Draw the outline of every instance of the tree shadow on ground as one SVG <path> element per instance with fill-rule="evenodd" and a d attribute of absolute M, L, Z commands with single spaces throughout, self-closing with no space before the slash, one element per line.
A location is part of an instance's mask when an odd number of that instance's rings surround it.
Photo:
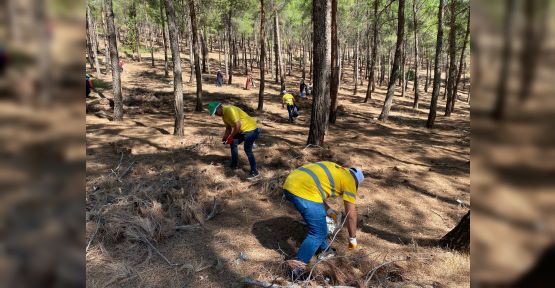
<path fill-rule="evenodd" d="M 252 227 L 251 231 L 263 247 L 274 250 L 281 254 L 284 253 L 290 257 L 294 256 L 297 249 L 294 247 L 299 247 L 308 232 L 308 228 L 297 220 L 291 217 L 282 216 L 280 217 L 268 219 L 256 222 Z"/>

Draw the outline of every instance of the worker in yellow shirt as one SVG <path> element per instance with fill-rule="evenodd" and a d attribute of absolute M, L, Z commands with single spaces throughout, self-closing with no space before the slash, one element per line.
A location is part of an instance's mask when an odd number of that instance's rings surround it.
<path fill-rule="evenodd" d="M 322 252 L 329 253 L 331 250 L 326 239 L 328 233 L 327 228 L 326 215 L 336 219 L 338 213 L 325 202 L 328 197 L 342 197 L 346 215 L 346 223 L 349 235 L 349 250 L 356 249 L 357 245 L 356 236 L 357 222 L 356 201 L 358 188 L 365 178 L 360 168 L 347 168 L 328 161 L 323 161 L 305 165 L 291 172 L 286 179 L 283 186 L 283 193 L 288 200 L 292 202 L 303 218 L 309 229 L 308 234 L 302 243 L 296 255 L 296 260 L 301 261 L 308 264 L 316 252 Z M 306 273 L 302 268 L 297 267 L 288 272 L 297 279 Z"/>
<path fill-rule="evenodd" d="M 293 95 L 289 93 L 288 94 L 286 90 L 282 90 L 282 94 L 284 94 L 282 98 L 282 109 L 286 103 L 289 116 L 289 123 L 294 123 L 294 119 L 298 116 L 297 112 L 297 108 L 295 104 L 295 99 Z"/>
<path fill-rule="evenodd" d="M 260 175 L 257 169 L 256 162 L 252 149 L 254 143 L 261 131 L 261 129 L 257 127 L 256 121 L 241 109 L 235 106 L 227 105 L 223 105 L 218 102 L 210 102 L 208 105 L 208 111 L 211 116 L 221 116 L 226 128 L 222 140 L 223 144 L 229 144 L 231 148 L 231 163 L 230 167 L 233 169 L 238 169 L 238 152 L 237 146 L 244 141 L 244 150 L 247 156 L 250 166 L 250 171 L 248 179 L 252 179 L 257 177 Z"/>

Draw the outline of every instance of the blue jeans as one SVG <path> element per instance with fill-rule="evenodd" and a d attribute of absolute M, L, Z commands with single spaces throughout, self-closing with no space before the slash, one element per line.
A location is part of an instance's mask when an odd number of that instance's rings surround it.
<path fill-rule="evenodd" d="M 296 258 L 298 260 L 308 264 L 318 249 L 319 248 L 324 252 L 328 247 L 328 243 L 326 238 L 328 233 L 326 219 L 326 210 L 324 204 L 311 201 L 301 198 L 293 194 L 286 190 L 283 190 L 284 195 L 289 201 L 293 203 L 296 208 L 302 216 L 309 229 L 308 234 L 302 243 L 297 253 Z"/>
<path fill-rule="evenodd" d="M 293 110 L 295 106 L 293 105 L 287 105 L 287 107 L 289 118 L 289 123 L 293 122 L 293 115 L 292 117 Z"/>
<path fill-rule="evenodd" d="M 254 143 L 261 131 L 260 127 L 256 129 L 235 135 L 233 142 L 230 146 L 231 148 L 231 167 L 237 167 L 238 163 L 238 145 L 244 141 L 244 150 L 249 162 L 250 166 L 250 172 L 253 173 L 258 172 L 257 170 L 256 161 L 252 149 Z"/>

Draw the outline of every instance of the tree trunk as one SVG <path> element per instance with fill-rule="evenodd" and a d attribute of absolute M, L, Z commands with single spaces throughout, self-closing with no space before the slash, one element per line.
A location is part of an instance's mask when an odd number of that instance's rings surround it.
<path fill-rule="evenodd" d="M 154 50 L 154 45 L 153 43 L 154 33 L 152 28 L 149 24 L 149 36 L 151 60 L 151 67 L 155 68 Z"/>
<path fill-rule="evenodd" d="M 227 32 L 224 30 L 223 34 L 224 40 L 221 42 L 223 42 L 224 54 L 224 60 L 225 72 L 226 76 L 229 75 L 230 71 L 229 70 L 229 51 L 227 42 L 226 38 L 228 37 L 226 36 Z"/>
<path fill-rule="evenodd" d="M 372 29 L 373 34 L 372 37 L 372 59 L 370 62 L 370 77 L 368 80 L 368 87 L 366 90 L 366 98 L 364 99 L 364 103 L 368 102 L 368 99 L 372 99 L 372 93 L 374 90 L 374 81 L 375 75 L 374 71 L 376 67 L 376 59 L 378 52 L 378 6 L 380 2 L 379 0 L 374 0 L 374 23 Z"/>
<path fill-rule="evenodd" d="M 359 75 L 359 56 L 360 58 L 359 51 L 359 41 L 360 33 L 357 28 L 356 35 L 354 57 L 354 67 L 353 67 L 355 87 L 354 88 L 353 95 L 356 95 L 358 91 L 358 81 L 360 76 Z"/>
<path fill-rule="evenodd" d="M 192 29 L 190 21 L 186 21 L 188 22 L 189 33 L 186 34 L 188 34 L 189 62 L 189 70 L 190 70 L 188 83 L 192 83 L 193 79 L 193 76 L 195 73 L 194 57 L 193 46 Z M 186 15 L 186 11 L 183 11 L 184 15 Z"/>
<path fill-rule="evenodd" d="M 501 64 L 496 94 L 496 99 L 494 109 L 492 113 L 492 117 L 497 120 L 500 120 L 504 118 L 506 101 L 505 101 L 507 93 L 507 85 L 509 74 L 510 60 L 512 56 L 512 39 L 513 35 L 511 27 L 516 0 L 508 0 L 506 3 L 505 22 L 504 20 L 503 31 L 504 43 L 501 57 Z"/>
<path fill-rule="evenodd" d="M 184 117 L 183 104 L 182 75 L 178 31 L 176 25 L 174 5 L 173 0 L 165 0 L 168 25 L 169 35 L 173 64 L 174 85 L 175 111 L 174 135 L 179 136 L 184 136 L 184 125 L 183 121 Z"/>
<path fill-rule="evenodd" d="M 408 36 L 407 38 L 408 33 L 407 33 L 404 40 L 402 49 L 401 66 L 400 73 L 401 71 L 401 78 L 400 76 L 401 84 L 401 97 L 405 97 L 406 96 L 405 91 L 406 93 L 406 85 L 408 81 L 406 81 L 406 73 L 405 69 L 406 65 L 407 51 L 406 46 L 407 48 Z"/>
<path fill-rule="evenodd" d="M 303 40 L 302 47 L 302 58 L 301 56 L 302 62 L 302 79 L 305 79 L 306 77 L 306 61 L 305 44 Z"/>
<path fill-rule="evenodd" d="M 281 42 L 279 30 L 279 17 L 277 12 L 276 10 L 274 17 L 273 33 L 274 37 L 274 45 L 275 67 L 275 79 L 276 83 L 280 83 L 280 92 L 284 90 L 285 88 L 283 82 L 283 78 L 281 50 Z"/>
<path fill-rule="evenodd" d="M 428 54 L 426 52 L 426 83 L 424 85 L 424 92 L 428 93 L 428 85 L 430 82 L 430 59 Z"/>
<path fill-rule="evenodd" d="M 414 57 L 415 61 L 414 68 L 414 98 L 413 107 L 414 109 L 418 109 L 419 103 L 419 88 L 418 90 L 419 82 L 418 70 L 419 68 L 419 60 L 418 37 L 418 28 L 417 13 L 416 4 L 417 0 L 413 0 L 412 11 L 413 9 L 413 15 L 414 37 L 414 53 L 415 53 Z"/>
<path fill-rule="evenodd" d="M 228 81 L 228 85 L 232 85 L 233 67 L 234 67 L 233 62 L 233 57 L 234 53 L 233 49 L 232 32 L 232 28 L 231 17 L 232 19 L 231 11 L 229 11 L 227 17 L 227 22 L 228 34 L 227 32 L 228 40 L 228 51 L 229 57 L 228 61 L 229 67 Z"/>
<path fill-rule="evenodd" d="M 451 17 L 450 22 L 449 45 L 449 75 L 447 83 L 447 98 L 445 110 L 445 116 L 449 117 L 452 112 L 452 102 L 456 100 L 453 98 L 454 94 L 454 86 L 456 78 L 457 69 L 456 64 L 456 33 L 457 35 L 456 19 L 455 14 L 456 16 L 457 1 L 452 0 L 450 7 L 450 13 Z"/>
<path fill-rule="evenodd" d="M 104 34 L 105 58 L 104 64 L 105 64 L 106 73 L 107 73 L 111 66 L 110 60 L 111 58 L 109 53 L 108 38 L 108 32 L 106 21 L 106 8 L 105 1 L 102 1 L 102 9 L 101 13 L 102 23 L 104 30 Z"/>
<path fill-rule="evenodd" d="M 195 112 L 202 112 L 202 75 L 199 58 L 198 51 L 198 36 L 197 23 L 194 0 L 190 0 L 189 3 L 190 16 L 191 26 L 193 41 L 193 51 L 195 68 L 196 82 L 196 103 Z M 203 47 L 203 50 L 206 50 L 206 47 Z"/>
<path fill-rule="evenodd" d="M 86 11 L 86 29 L 89 46 L 88 52 L 89 54 L 89 58 L 94 58 L 94 68 L 96 68 L 96 77 L 99 78 L 100 76 L 100 67 L 98 59 L 97 48 L 97 42 L 96 31 L 92 16 L 90 11 L 90 7 L 87 4 Z M 92 65 L 92 60 L 91 63 Z"/>
<path fill-rule="evenodd" d="M 265 46 L 265 32 L 264 27 L 265 23 L 264 0 L 260 0 L 260 40 L 259 38 L 260 44 L 260 61 L 259 65 L 260 75 L 259 96 L 259 100 L 257 110 L 259 111 L 263 111 L 264 94 L 265 80 L 265 59 L 266 55 Z"/>
<path fill-rule="evenodd" d="M 138 58 L 138 62 L 141 62 L 142 60 L 141 54 L 140 51 L 140 32 L 138 24 L 135 22 L 136 41 L 136 47 Z"/>
<path fill-rule="evenodd" d="M 112 0 L 105 0 L 106 6 L 108 35 L 109 39 L 109 46 L 111 59 L 112 69 L 112 83 L 114 98 L 113 96 L 114 104 L 114 120 L 119 121 L 123 120 L 123 112 L 122 93 L 120 73 L 119 64 L 119 57 L 116 38 L 116 31 L 114 21 L 114 15 L 112 5 Z"/>
<path fill-rule="evenodd" d="M 378 119 L 382 121 L 386 121 L 389 115 L 392 104 L 394 93 L 395 87 L 395 83 L 399 75 L 399 66 L 402 54 L 402 50 L 404 39 L 404 26 L 405 16 L 404 14 L 405 0 L 399 0 L 398 15 L 398 19 L 397 38 L 395 51 L 391 76 L 389 80 L 388 89 L 382 110 L 380 115 Z"/>
<path fill-rule="evenodd" d="M 207 39 L 207 35 L 206 28 L 205 26 L 203 30 L 202 28 L 202 33 L 198 36 L 200 36 L 200 41 L 202 45 L 201 50 L 202 48 L 202 72 L 205 73 L 210 73 L 209 65 L 209 61 L 208 50 L 206 41 Z"/>
<path fill-rule="evenodd" d="M 314 90 L 309 134 L 307 144 L 323 146 L 329 114 L 330 99 L 329 90 L 330 81 L 331 43 L 331 0 L 313 0 L 313 31 L 317 37 L 313 37 L 314 69 Z"/>
<path fill-rule="evenodd" d="M 466 253 L 470 253 L 470 211 L 468 211 L 462 218 L 455 228 L 454 228 L 440 239 L 438 243 L 438 246 Z"/>
<path fill-rule="evenodd" d="M 433 128 L 436 116 L 437 102 L 439 95 L 441 75 L 440 66 L 440 57 L 442 52 L 443 40 L 443 12 L 445 4 L 445 0 L 439 0 L 438 17 L 438 24 L 436 46 L 435 56 L 434 71 L 433 87 L 431 100 L 430 109 L 426 126 L 428 128 Z"/>
<path fill-rule="evenodd" d="M 163 11 L 164 7 L 163 0 L 160 0 L 160 11 L 162 26 L 163 41 L 164 49 L 164 73 L 165 77 L 169 76 L 168 68 L 167 45 L 167 40 L 165 24 L 165 19 Z"/>
<path fill-rule="evenodd" d="M 313 49 L 309 49 L 309 60 L 310 64 L 309 69 L 309 76 L 310 82 L 312 82 L 313 76 Z M 310 35 L 310 39 L 309 43 L 313 43 L 313 39 L 312 34 L 313 34 L 311 31 Z"/>
<path fill-rule="evenodd" d="M 337 97 L 339 85 L 339 55 L 338 50 L 339 46 L 337 34 L 337 4 L 338 0 L 331 0 L 331 65 L 330 94 L 330 99 L 331 103 L 330 107 L 329 124 L 335 124 L 337 115 Z"/>
<path fill-rule="evenodd" d="M 459 71 L 458 69 L 456 80 L 454 85 L 453 98 L 451 109 L 451 111 L 454 111 L 454 106 L 457 98 L 458 88 L 460 81 L 463 69 L 464 57 L 467 44 L 470 32 L 470 12 L 468 15 L 466 31 L 462 49 L 460 58 L 459 63 Z"/>

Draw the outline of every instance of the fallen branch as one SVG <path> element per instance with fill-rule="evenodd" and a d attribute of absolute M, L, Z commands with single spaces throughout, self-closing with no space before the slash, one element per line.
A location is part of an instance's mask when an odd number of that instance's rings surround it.
<path fill-rule="evenodd" d="M 181 265 L 177 263 L 173 263 L 168 260 L 155 246 L 150 243 L 150 242 L 146 237 L 142 237 L 142 241 L 145 243 L 159 255 L 168 265 L 173 267 L 174 266 L 178 266 Z"/>
<path fill-rule="evenodd" d="M 122 174 L 119 178 L 123 178 L 130 170 L 134 164 L 135 162 L 134 160 L 129 166 Z"/>
<path fill-rule="evenodd" d="M 266 282 L 262 281 L 260 281 L 247 277 L 246 276 L 243 280 L 243 283 L 246 285 L 261 287 L 268 288 L 279 288 L 296 287 L 296 284 L 295 286 L 291 285 L 283 286 Z"/>
<path fill-rule="evenodd" d="M 324 149 L 324 148 L 318 145 L 310 144 L 309 144 L 305 146 L 306 147 L 301 150 L 304 150 L 310 147 L 315 147 L 319 148 Z"/>
<path fill-rule="evenodd" d="M 200 224 L 198 223 L 197 224 L 183 225 L 177 226 L 176 225 L 175 230 L 191 230 L 200 228 Z"/>
<path fill-rule="evenodd" d="M 206 220 L 206 221 L 210 220 L 215 217 L 217 205 L 216 198 L 215 196 L 213 202 L 213 207 L 211 212 L 207 215 Z"/>
<path fill-rule="evenodd" d="M 405 261 L 409 260 L 410 258 L 411 257 L 407 256 L 406 257 L 389 261 L 383 263 L 377 266 L 367 273 L 368 274 L 370 274 L 365 281 L 365 286 L 368 286 L 368 284 L 372 278 L 373 276 L 377 271 L 378 270 L 383 267 L 391 264 L 396 262 Z"/>
<path fill-rule="evenodd" d="M 99 217 L 96 223 L 96 227 L 95 231 L 89 240 L 87 245 L 86 248 L 86 252 L 88 252 L 90 246 L 95 237 L 95 236 L 97 233 L 99 229 L 100 222 L 100 218 Z"/>

